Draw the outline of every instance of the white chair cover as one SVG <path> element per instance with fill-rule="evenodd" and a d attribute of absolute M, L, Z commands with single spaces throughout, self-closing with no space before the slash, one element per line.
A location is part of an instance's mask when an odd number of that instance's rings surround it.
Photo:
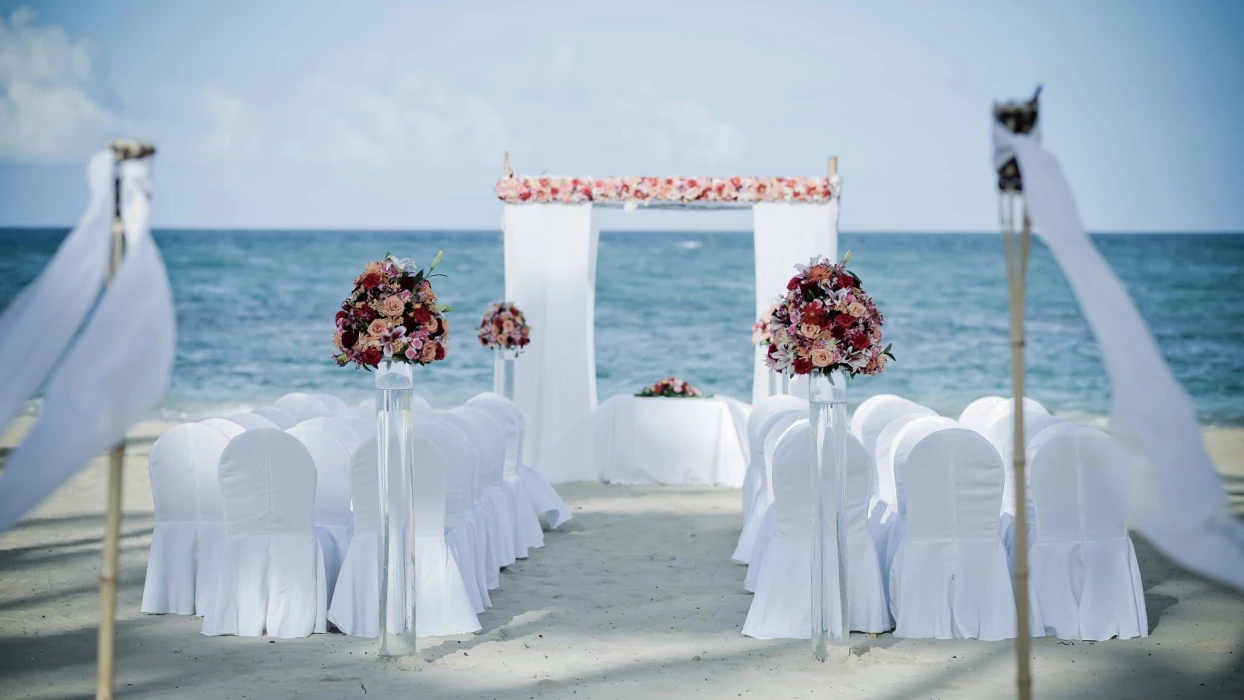
<path fill-rule="evenodd" d="M 204 618 L 201 634 L 259 636 L 265 632 L 274 637 L 299 637 L 326 630 L 327 593 L 322 557 L 313 529 L 317 471 L 309 451 L 294 437 L 278 430 L 259 429 L 247 432 L 231 441 L 221 454 L 219 474 L 226 533 L 217 561 L 217 577 Z"/>
<path fill-rule="evenodd" d="M 1030 561 L 1033 618 L 1041 622 L 1045 632 L 1066 639 L 1104 640 L 1116 636 L 1121 639 L 1148 636 L 1148 624 L 1143 587 L 1133 545 L 1126 527 L 1131 486 L 1128 452 L 1109 435 L 1086 425 L 1064 423 L 1047 428 L 1029 444 L 1028 466 L 1030 478 L 1032 538 Z"/>
<path fill-rule="evenodd" d="M 270 419 L 256 413 L 247 411 L 230 415 L 225 418 L 227 420 L 242 426 L 248 430 L 260 428 L 280 428 L 277 424 Z"/>
<path fill-rule="evenodd" d="M 276 425 L 277 429 L 286 430 L 293 427 L 299 422 L 297 418 L 285 410 L 271 406 L 262 406 L 251 409 L 251 413 L 255 414 L 267 419 Z"/>
<path fill-rule="evenodd" d="M 437 414 L 459 432 L 466 441 L 468 461 L 463 465 L 463 472 L 470 475 L 470 492 L 469 511 L 463 515 L 471 521 L 472 550 L 475 555 L 475 568 L 477 579 L 482 582 L 481 598 L 486 606 L 492 607 L 486 591 L 499 587 L 499 570 L 494 549 L 489 543 L 489 530 L 487 510 L 482 499 L 482 445 L 476 438 L 476 427 L 461 412 L 447 411 Z"/>
<path fill-rule="evenodd" d="M 759 565 L 774 533 L 774 517 L 772 513 L 773 492 L 772 485 L 772 472 L 773 456 L 779 441 L 789 427 L 797 421 L 808 417 L 807 404 L 803 401 L 803 405 L 797 408 L 788 408 L 772 414 L 760 432 L 761 444 L 760 460 L 765 473 L 764 482 L 766 488 L 757 504 L 764 504 L 764 509 L 759 518 L 753 518 L 754 528 L 754 539 L 749 556 L 749 567 L 744 583 L 745 590 L 754 591 L 760 569 Z"/>
<path fill-rule="evenodd" d="M 306 393 L 294 392 L 283 396 L 273 403 L 273 406 L 289 413 L 299 422 L 312 418 L 332 415 L 331 411 L 316 397 Z"/>
<path fill-rule="evenodd" d="M 514 518 L 515 552 L 518 558 L 527 558 L 530 549 L 544 547 L 544 539 L 539 518 L 539 511 L 527 490 L 519 473 L 523 426 L 516 410 L 506 406 L 506 400 L 493 392 L 477 395 L 466 404 L 486 412 L 505 430 L 504 484 Z"/>
<path fill-rule="evenodd" d="M 377 436 L 377 429 L 375 417 L 365 417 L 352 413 L 338 418 L 352 429 L 359 440 L 360 445 L 370 439 L 375 439 Z"/>
<path fill-rule="evenodd" d="M 481 498 L 484 508 L 488 539 L 488 546 L 494 557 L 493 561 L 499 569 L 513 564 L 517 559 L 514 545 L 515 539 L 513 531 L 514 518 L 504 486 L 505 433 L 493 418 L 479 408 L 463 406 L 452 409 L 449 413 L 460 415 L 467 420 L 471 427 L 473 439 L 479 448 Z M 490 579 L 490 588 L 495 587 Z"/>
<path fill-rule="evenodd" d="M 809 426 L 805 418 L 793 424 L 781 436 L 773 457 L 774 535 L 760 565 L 755 594 L 742 630 L 744 635 L 760 639 L 787 638 L 808 639 L 811 631 L 810 596 L 811 563 L 810 522 L 811 514 Z"/>
<path fill-rule="evenodd" d="M 286 431 L 301 442 L 312 456 L 317 472 L 317 488 L 315 494 L 314 526 L 324 557 L 327 590 L 331 596 L 353 534 L 353 518 L 351 510 L 351 453 L 332 431 L 327 429 L 327 423 L 336 423 L 335 419 L 322 418 L 305 421 Z"/>
<path fill-rule="evenodd" d="M 1014 397 L 1008 397 L 1000 402 L 996 402 L 980 420 L 982 430 L 977 431 L 985 434 L 1001 417 L 1014 417 Z M 1026 417 L 1035 414 L 1048 414 L 1047 410 L 1042 404 L 1026 396 L 1023 400 L 1023 405 Z"/>
<path fill-rule="evenodd" d="M 964 427 L 983 433 L 988 426 L 985 422 L 994 408 L 1006 400 L 1003 396 L 992 395 L 973 400 L 961 413 L 958 420 Z"/>
<path fill-rule="evenodd" d="M 1015 636 L 1015 606 L 1006 552 L 999 535 L 999 513 L 1004 479 L 998 453 L 979 433 L 962 428 L 945 428 L 926 435 L 907 451 L 902 444 L 895 465 L 904 535 L 897 544 L 889 574 L 890 596 L 896 637 L 919 638 L 965 638 L 997 640 Z"/>
<path fill-rule="evenodd" d="M 416 623 L 418 636 L 438 636 L 471 633 L 480 629 L 463 577 L 445 542 L 444 522 L 445 486 L 449 466 L 437 444 L 422 435 L 416 435 L 416 518 L 415 569 L 417 578 Z M 355 534 L 343 565 L 328 613 L 328 620 L 348 635 L 374 637 L 379 633 L 379 583 L 381 564 L 376 441 L 374 437 L 362 444 L 353 457 L 351 474 L 355 500 Z M 388 582 L 389 624 L 394 631 L 404 629 L 405 591 L 398 585 L 398 578 L 391 574 Z M 393 541 L 391 561 L 401 560 L 399 542 Z"/>
<path fill-rule="evenodd" d="M 432 412 L 433 409 L 429 401 L 424 397 L 418 394 L 414 394 L 413 401 L 413 409 L 419 414 Z"/>
<path fill-rule="evenodd" d="M 488 393 L 480 396 L 489 396 L 513 415 L 519 425 L 518 461 L 517 472 L 525 490 L 535 506 L 539 515 L 550 529 L 556 529 L 573 518 L 569 508 L 554 488 L 543 476 L 523 462 L 524 444 L 526 433 L 525 419 L 515 403 L 496 394 Z"/>
<path fill-rule="evenodd" d="M 847 471 L 848 575 L 849 622 L 850 630 L 876 633 L 891 629 L 892 625 L 887 603 L 886 587 L 879 558 L 879 549 L 869 530 L 868 512 L 874 485 L 875 470 L 871 459 L 861 441 L 853 435 L 847 435 Z"/>
<path fill-rule="evenodd" d="M 960 427 L 958 423 L 952 419 L 939 416 L 923 416 L 908 423 L 899 431 L 894 440 L 892 457 L 894 480 L 894 502 L 885 502 L 886 510 L 879 521 L 884 532 L 884 540 L 879 542 L 883 572 L 888 581 L 890 566 L 895 554 L 897 544 L 903 537 L 905 524 L 900 515 L 904 508 L 904 487 L 902 481 L 902 473 L 899 467 L 918 443 L 927 436 L 941 430 Z"/>
<path fill-rule="evenodd" d="M 328 433 L 334 437 L 352 454 L 362 443 L 364 439 L 346 420 L 347 416 L 322 417 L 302 421 L 299 425 L 304 426 L 310 431 L 318 431 Z M 376 437 L 374 425 L 367 437 Z"/>
<path fill-rule="evenodd" d="M 761 430 L 773 413 L 782 409 L 806 407 L 807 402 L 788 395 L 778 395 L 762 399 L 753 409 L 747 421 L 747 435 L 749 448 L 748 459 L 742 490 L 742 532 L 731 559 L 737 563 L 748 564 L 759 523 L 770 502 L 766 468 L 763 457 L 763 437 Z"/>
<path fill-rule="evenodd" d="M 375 419 L 377 411 L 374 398 L 368 398 L 360 401 L 356 406 L 351 409 L 352 413 L 366 418 Z"/>
<path fill-rule="evenodd" d="M 874 491 L 870 499 L 869 512 L 869 528 L 883 555 L 883 564 L 888 563 L 884 558 L 885 547 L 889 529 L 897 513 L 897 497 L 894 472 L 894 454 L 899 436 L 907 425 L 915 421 L 929 416 L 917 412 L 901 415 L 891 421 L 879 434 L 876 441 Z"/>
<path fill-rule="evenodd" d="M 420 429 L 433 436 L 450 464 L 446 501 L 446 541 L 467 583 L 467 590 L 475 613 L 481 613 L 492 604 L 488 593 L 486 565 L 486 535 L 474 515 L 481 512 L 473 499 L 472 485 L 473 477 L 472 465 L 475 458 L 470 440 L 454 422 L 464 420 L 458 416 L 451 417 L 444 411 L 433 411 Z"/>
<path fill-rule="evenodd" d="M 1003 463 L 1005 478 L 1002 507 L 1002 512 L 1008 516 L 1004 521 L 1005 529 L 1009 530 L 1012 525 L 1015 511 L 1014 456 L 1014 423 L 1013 402 L 1008 402 L 1007 406 L 1000 406 L 991 413 L 992 421 L 983 434 L 999 453 Z M 1031 408 L 1026 405 L 1024 418 L 1026 443 L 1030 443 L 1035 437 L 1047 427 L 1064 421 L 1048 413 L 1042 408 Z"/>
<path fill-rule="evenodd" d="M 223 434 L 230 439 L 245 432 L 247 428 L 231 420 L 220 418 L 210 418 L 199 421 L 200 424 L 214 429 Z"/>
<path fill-rule="evenodd" d="M 879 435 L 892 420 L 906 414 L 913 413 L 930 416 L 937 415 L 934 411 L 920 404 L 892 394 L 881 394 L 869 398 L 862 402 L 851 417 L 851 432 L 859 438 L 872 458 L 876 460 L 876 442 Z"/>
<path fill-rule="evenodd" d="M 216 473 L 221 454 L 230 439 L 212 428 L 197 424 L 184 424 L 171 429 L 159 437 L 150 451 L 149 466 L 155 517 L 141 607 L 144 613 L 202 614 L 208 598 L 210 586 L 209 574 L 214 572 L 214 559 L 223 529 Z"/>
<path fill-rule="evenodd" d="M 315 393 L 311 395 L 319 400 L 324 407 L 329 411 L 329 416 L 343 416 L 352 410 L 344 401 L 337 397 L 326 393 Z"/>

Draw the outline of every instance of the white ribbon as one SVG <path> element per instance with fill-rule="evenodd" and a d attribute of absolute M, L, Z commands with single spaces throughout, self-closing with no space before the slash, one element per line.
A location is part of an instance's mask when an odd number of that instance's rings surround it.
<path fill-rule="evenodd" d="M 48 382 L 41 414 L 22 444 L 13 451 L 0 474 L 0 531 L 6 530 L 96 456 L 121 441 L 131 425 L 145 417 L 162 399 L 171 373 L 175 344 L 175 317 L 166 270 L 148 228 L 150 201 L 149 163 L 132 160 L 122 165 L 122 215 L 126 232 L 126 252 L 121 265 L 80 334 Z M 60 284 L 72 284 L 73 280 L 57 279 Z M 101 254 L 106 264 L 107 249 L 105 245 Z"/>
<path fill-rule="evenodd" d="M 1028 208 L 1037 236 L 1046 244 L 1068 280 L 1097 343 L 1113 389 L 1109 431 L 1133 453 L 1133 492 L 1131 518 L 1138 529 L 1169 557 L 1187 568 L 1244 591 L 1244 526 L 1230 514 L 1221 480 L 1204 446 L 1194 404 L 1168 367 L 1154 338 L 1121 281 L 1084 232 L 1071 192 L 1056 160 L 1031 136 L 1015 135 L 994 124 L 995 163 L 1004 163 L 1013 155 L 1017 158 Z"/>
<path fill-rule="evenodd" d="M 61 244 L 49 264 L 0 314 L 0 430 L 12 422 L 24 405 L 37 391 L 67 347 L 97 298 L 109 263 L 113 194 L 113 153 L 105 149 L 90 159 L 87 171 L 90 196 L 88 207 L 79 222 Z"/>

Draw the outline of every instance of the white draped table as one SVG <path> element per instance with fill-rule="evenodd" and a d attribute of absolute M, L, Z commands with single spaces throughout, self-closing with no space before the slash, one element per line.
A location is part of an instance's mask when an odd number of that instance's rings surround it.
<path fill-rule="evenodd" d="M 633 396 L 616 396 L 601 404 L 592 415 L 592 420 L 580 425 L 579 430 L 590 430 L 593 447 L 582 456 L 594 460 L 594 472 L 601 481 L 622 484 L 697 484 L 741 487 L 746 466 L 746 423 L 751 407 L 729 398 L 644 398 Z"/>

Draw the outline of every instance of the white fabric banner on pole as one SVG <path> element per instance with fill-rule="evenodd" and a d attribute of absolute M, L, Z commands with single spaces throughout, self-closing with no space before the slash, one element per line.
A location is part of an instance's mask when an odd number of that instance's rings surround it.
<path fill-rule="evenodd" d="M 811 257 L 823 256 L 838 260 L 838 229 L 839 183 L 836 179 L 832 186 L 834 195 L 831 201 L 824 203 L 758 203 L 753 207 L 756 292 L 756 306 L 755 317 L 759 318 L 777 298 L 785 295 L 787 282 L 796 274 L 795 264 L 806 264 Z M 764 351 L 758 347 L 755 352 L 752 400 L 753 405 L 768 395 L 768 369 L 764 364 Z"/>
<path fill-rule="evenodd" d="M 103 150 L 91 158 L 87 170 L 89 204 L 82 218 L 61 244 L 44 270 L 0 313 L 0 431 L 7 427 L 19 413 L 26 401 L 33 397 L 79 329 L 99 294 L 110 261 L 114 155 L 111 150 Z"/>
<path fill-rule="evenodd" d="M 122 164 L 122 215 L 126 231 L 126 252 L 120 267 L 82 331 L 50 379 L 45 394 L 41 415 L 21 445 L 14 449 L 0 474 L 0 532 L 9 528 L 93 458 L 122 440 L 130 427 L 158 405 L 165 392 L 173 364 L 175 344 L 175 315 L 166 270 L 148 227 L 150 203 L 149 162 L 129 161 Z M 109 250 L 105 246 L 100 253 L 106 263 Z"/>
<path fill-rule="evenodd" d="M 1230 514 L 1221 480 L 1203 444 L 1195 406 L 1166 363 L 1155 340 L 1126 289 L 1084 231 L 1071 192 L 1056 159 L 1030 137 L 1013 135 L 996 124 L 994 129 L 995 161 L 1004 162 L 1013 153 L 1017 158 L 1035 234 L 1047 245 L 1066 277 L 1095 336 L 1113 389 L 1109 431 L 1132 452 L 1134 468 L 1132 518 L 1138 529 L 1171 559 L 1209 577 L 1244 591 L 1244 525 Z"/>
<path fill-rule="evenodd" d="M 524 444 L 525 461 L 551 483 L 596 479 L 596 475 L 551 459 L 572 431 L 597 406 L 594 334 L 595 310 L 595 275 L 599 230 L 591 203 L 505 205 L 503 217 L 506 297 L 522 310 L 532 329 L 532 342 L 515 363 L 514 400 L 523 414 L 527 428 Z"/>

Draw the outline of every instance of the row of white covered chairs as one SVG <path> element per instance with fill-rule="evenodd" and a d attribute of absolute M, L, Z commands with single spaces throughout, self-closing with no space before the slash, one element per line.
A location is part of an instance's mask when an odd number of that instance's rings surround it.
<path fill-rule="evenodd" d="M 1012 580 L 1014 493 L 1011 453 L 1014 402 L 995 396 L 973 402 L 956 421 L 901 397 L 886 395 L 866 400 L 853 415 L 847 449 L 850 600 L 850 628 L 871 633 L 892 629 L 897 637 L 1004 639 L 1016 634 Z M 1103 431 L 1051 417 L 1036 401 L 1024 401 L 1029 490 L 1030 612 L 1033 634 L 1094 640 L 1148 635 L 1143 589 L 1126 523 L 1129 488 L 1127 454 Z M 744 492 L 744 526 L 733 559 L 750 565 L 744 587 L 756 593 L 743 632 L 751 636 L 807 638 L 810 628 L 808 577 L 790 572 L 810 571 L 810 517 L 806 403 L 786 397 L 773 397 L 756 406 L 749 429 L 753 450 Z"/>
<path fill-rule="evenodd" d="M 372 637 L 378 633 L 380 546 L 375 413 L 370 399 L 352 409 L 329 395 L 290 394 L 268 407 L 172 428 L 153 445 L 150 461 L 156 519 L 142 605 L 143 612 L 204 615 L 203 634 L 298 636 L 324 631 L 329 622 L 345 633 Z M 463 634 L 480 629 L 475 616 L 491 604 L 487 592 L 499 585 L 498 571 L 544 543 L 539 517 L 555 528 L 569 518 L 568 510 L 548 483 L 519 463 L 524 422 L 514 405 L 495 394 L 481 394 L 463 407 L 438 412 L 416 396 L 415 518 L 417 589 L 417 635 Z M 391 599 L 399 594 L 395 578 L 389 581 Z"/>

